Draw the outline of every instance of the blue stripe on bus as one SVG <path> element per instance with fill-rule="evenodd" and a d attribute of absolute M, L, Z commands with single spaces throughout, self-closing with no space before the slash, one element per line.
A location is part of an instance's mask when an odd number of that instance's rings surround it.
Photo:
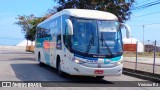
<path fill-rule="evenodd" d="M 86 57 L 79 55 L 76 54 L 73 56 L 77 57 L 90 60 L 98 60 L 98 58 L 94 58 Z M 111 62 L 112 61 L 119 61 L 121 58 L 121 56 L 113 58 L 110 58 Z M 109 58 L 104 58 L 104 60 L 109 59 Z"/>
<path fill-rule="evenodd" d="M 111 58 L 112 61 L 118 61 L 122 58 L 121 57 L 120 55 L 119 57 Z"/>

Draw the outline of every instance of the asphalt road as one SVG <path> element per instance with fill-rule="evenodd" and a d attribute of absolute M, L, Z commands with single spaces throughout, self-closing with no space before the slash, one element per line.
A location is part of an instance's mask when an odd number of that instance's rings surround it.
<path fill-rule="evenodd" d="M 102 80 L 98 80 L 92 77 L 73 76 L 60 77 L 57 73 L 55 69 L 47 66 L 41 67 L 39 65 L 37 61 L 35 60 L 34 55 L 33 53 L 22 51 L 24 50 L 14 50 L 16 49 L 10 50 L 4 49 L 0 49 L 0 81 L 48 81 L 57 82 L 74 83 L 78 81 L 79 82 L 80 80 L 80 84 L 85 85 L 87 86 L 85 87 L 79 87 L 81 86 L 71 87 L 63 87 L 63 84 L 62 86 L 54 87 L 54 89 L 69 90 L 76 90 L 74 89 L 81 90 L 89 90 L 87 89 L 96 90 L 107 90 L 105 89 L 112 90 L 119 90 L 119 87 L 118 89 L 117 85 L 124 86 L 120 88 L 124 89 L 125 86 L 129 86 L 125 88 L 129 90 L 136 90 L 134 89 L 141 90 L 151 90 L 149 89 L 159 90 L 160 88 L 154 87 L 130 87 L 133 86 L 137 83 L 131 81 L 144 81 L 144 80 L 136 78 L 129 76 L 124 75 L 118 76 L 107 76 Z M 98 86 L 101 84 L 106 85 L 106 87 L 104 87 Z M 35 89 L 42 90 L 40 89 L 44 90 L 44 87 L 43 89 L 41 88 L 37 88 Z M 53 87 L 51 88 L 45 88 L 46 89 L 53 89 Z M 0 88 L 0 89 L 5 90 L 5 88 Z M 86 87 L 89 85 L 91 85 L 92 86 Z M 111 86 L 115 86 L 116 87 L 111 87 Z M 119 82 L 114 82 L 117 81 Z M 31 87 L 30 89 L 32 90 Z M 95 84 L 93 85 L 91 84 Z M 108 88 L 107 86 L 108 84 Z M 17 90 L 16 88 L 15 90 Z"/>

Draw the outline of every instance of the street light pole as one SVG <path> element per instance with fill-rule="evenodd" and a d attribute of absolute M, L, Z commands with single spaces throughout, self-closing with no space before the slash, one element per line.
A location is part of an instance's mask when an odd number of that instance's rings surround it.
<path fill-rule="evenodd" d="M 151 40 L 148 40 L 147 51 L 150 52 L 150 48 L 149 41 Z"/>
<path fill-rule="evenodd" d="M 144 51 L 145 53 L 145 49 L 144 40 L 144 27 L 146 26 L 142 25 L 143 29 L 143 41 Z"/>
<path fill-rule="evenodd" d="M 132 43 L 132 37 L 134 36 L 131 36 L 131 45 Z"/>

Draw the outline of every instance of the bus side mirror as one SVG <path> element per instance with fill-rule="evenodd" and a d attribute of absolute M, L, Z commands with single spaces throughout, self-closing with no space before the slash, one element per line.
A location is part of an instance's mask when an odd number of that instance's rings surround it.
<path fill-rule="evenodd" d="M 121 23 L 121 26 L 125 28 L 126 30 L 126 38 L 130 38 L 131 36 L 131 29 L 130 28 L 127 24 Z"/>
<path fill-rule="evenodd" d="M 73 25 L 70 19 L 66 19 L 67 26 L 68 32 L 69 35 L 73 35 Z"/>

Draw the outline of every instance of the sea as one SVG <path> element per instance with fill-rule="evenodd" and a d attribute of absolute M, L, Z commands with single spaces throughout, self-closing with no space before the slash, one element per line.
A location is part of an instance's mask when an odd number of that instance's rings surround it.
<path fill-rule="evenodd" d="M 24 40 L 26 39 L 22 38 L 10 38 L 0 37 L 0 45 L 7 46 L 15 46 Z"/>

